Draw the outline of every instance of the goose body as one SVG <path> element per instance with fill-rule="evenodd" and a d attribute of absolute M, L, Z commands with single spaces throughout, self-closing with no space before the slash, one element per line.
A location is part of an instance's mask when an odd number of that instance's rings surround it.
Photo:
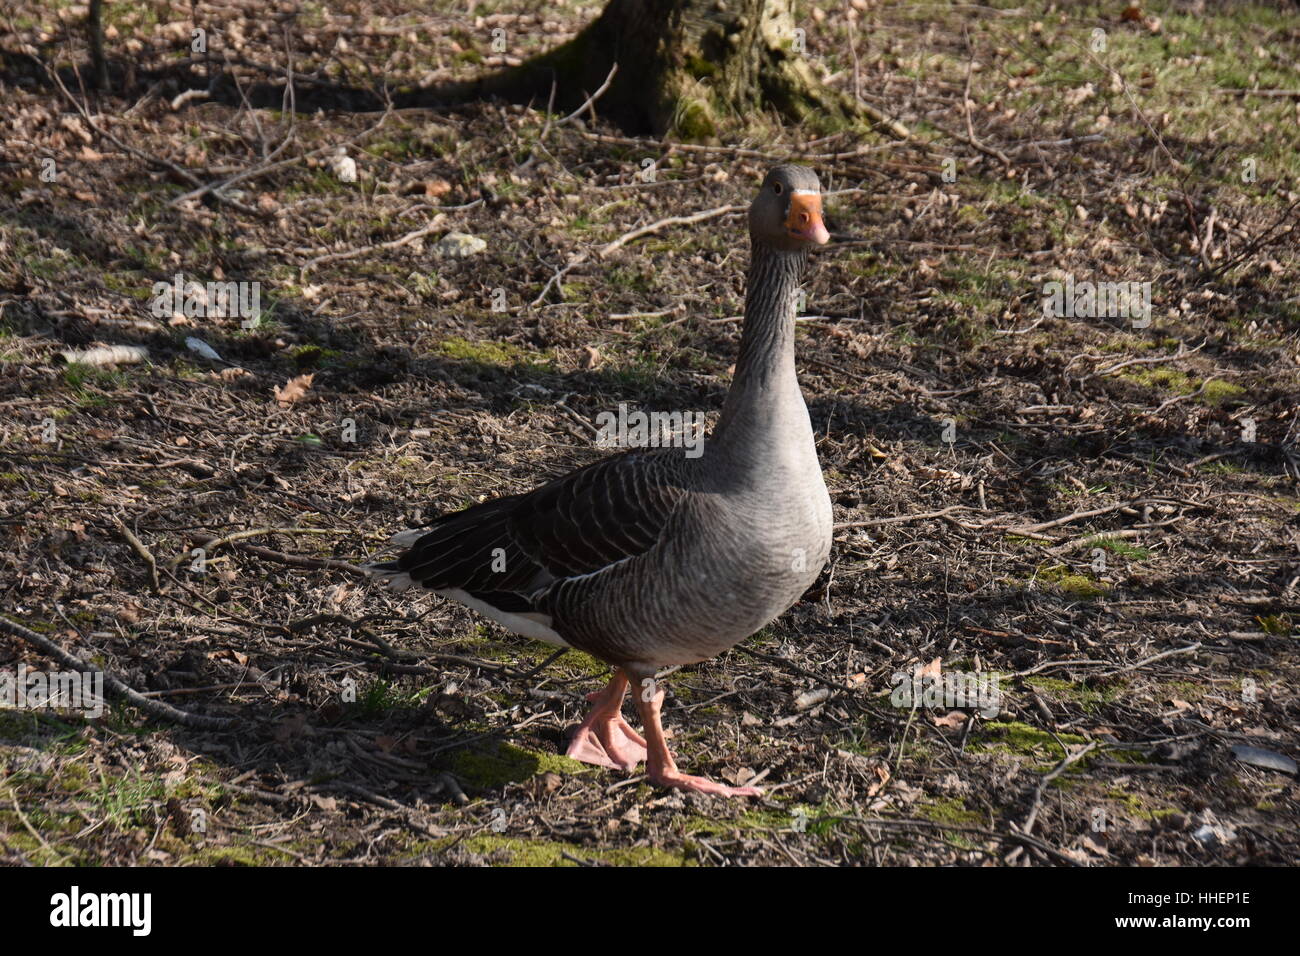
<path fill-rule="evenodd" d="M 658 716 L 663 694 L 652 681 L 662 667 L 700 662 L 733 647 L 787 610 L 815 580 L 829 555 L 832 529 L 831 509 L 794 363 L 795 299 L 810 245 L 826 241 L 816 176 L 804 167 L 780 166 L 770 172 L 749 212 L 752 249 L 740 359 L 719 422 L 697 458 L 680 448 L 635 449 L 597 461 L 524 494 L 500 497 L 439 518 L 428 527 L 397 534 L 392 543 L 406 549 L 394 560 L 367 569 L 396 589 L 419 586 L 471 607 L 517 634 L 588 652 L 615 667 L 615 676 L 574 738 L 568 754 L 597 764 L 628 768 L 647 758 L 651 779 L 665 785 L 723 794 L 756 793 L 679 773 L 664 742 Z M 648 743 L 621 718 L 621 705 L 628 682 L 649 692 L 634 694 L 646 726 Z"/>

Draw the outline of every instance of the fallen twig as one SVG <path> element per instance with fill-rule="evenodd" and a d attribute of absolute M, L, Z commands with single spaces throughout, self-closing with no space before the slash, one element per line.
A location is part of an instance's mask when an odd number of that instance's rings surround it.
<path fill-rule="evenodd" d="M 82 673 L 101 674 L 105 686 L 114 696 L 119 697 L 153 716 L 195 729 L 212 730 L 226 729 L 236 724 L 234 719 L 195 714 L 181 710 L 163 702 L 147 698 L 104 669 L 92 666 L 47 638 L 0 615 L 0 630 L 22 640 L 56 660 L 64 666 Z"/>
<path fill-rule="evenodd" d="M 559 121 L 556 126 L 563 126 L 576 119 L 584 112 L 593 107 L 594 103 L 607 91 L 618 71 L 618 63 L 614 62 L 606 78 L 599 88 L 587 98 L 585 102 L 573 112 Z"/>
<path fill-rule="evenodd" d="M 602 258 L 632 241 L 643 236 L 654 233 L 671 226 L 692 224 L 714 218 L 747 210 L 748 204 L 732 204 L 726 206 L 718 207 L 688 216 L 675 216 L 666 218 L 628 232 L 600 248 L 597 254 Z"/>
<path fill-rule="evenodd" d="M 119 517 L 115 516 L 112 519 L 123 536 L 148 567 L 150 572 L 152 590 L 156 593 L 161 591 L 157 562 L 155 558 L 149 550 L 140 540 L 125 524 Z"/>

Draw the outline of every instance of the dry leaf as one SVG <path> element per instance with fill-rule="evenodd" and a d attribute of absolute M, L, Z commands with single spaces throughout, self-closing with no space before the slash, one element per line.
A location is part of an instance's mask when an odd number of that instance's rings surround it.
<path fill-rule="evenodd" d="M 274 387 L 274 393 L 277 401 L 282 408 L 286 408 L 305 397 L 314 380 L 314 373 L 308 373 L 289 380 L 284 387 Z"/>
<path fill-rule="evenodd" d="M 959 710 L 953 710 L 943 716 L 933 718 L 933 722 L 936 727 L 945 728 L 959 728 L 965 725 L 968 718 L 964 712 Z"/>
<path fill-rule="evenodd" d="M 828 699 L 830 695 L 830 689 L 822 687 L 799 694 L 794 701 L 796 710 L 802 711 L 810 708 Z"/>

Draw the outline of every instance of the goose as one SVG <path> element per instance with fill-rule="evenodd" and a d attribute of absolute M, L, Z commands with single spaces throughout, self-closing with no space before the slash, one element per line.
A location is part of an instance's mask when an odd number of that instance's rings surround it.
<path fill-rule="evenodd" d="M 566 755 L 597 766 L 632 771 L 643 761 L 653 785 L 722 796 L 757 796 L 760 788 L 728 785 L 680 771 L 666 742 L 661 715 L 664 693 L 655 676 L 665 668 L 708 660 L 737 645 L 791 607 L 816 579 L 832 547 L 832 512 L 795 366 L 796 297 L 811 247 L 828 242 L 818 177 L 807 167 L 783 164 L 770 169 L 748 211 L 751 252 L 739 355 L 718 424 L 691 456 L 679 447 L 635 448 L 594 462 L 523 494 L 498 497 L 437 518 L 428 526 L 394 535 L 390 544 L 404 549 L 394 560 L 366 566 L 369 572 L 397 591 L 417 586 L 465 605 L 517 634 L 589 653 L 614 668 L 605 690 L 588 696 L 594 706 L 571 738 Z M 621 708 L 630 686 L 645 737 L 626 722 Z"/>

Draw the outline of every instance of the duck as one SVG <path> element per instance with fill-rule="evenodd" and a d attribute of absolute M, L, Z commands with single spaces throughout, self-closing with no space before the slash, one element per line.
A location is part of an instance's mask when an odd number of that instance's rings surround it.
<path fill-rule="evenodd" d="M 597 766 L 632 772 L 644 761 L 649 782 L 657 786 L 726 797 L 760 796 L 760 787 L 731 785 L 680 771 L 667 743 L 662 720 L 665 691 L 657 676 L 663 670 L 715 658 L 770 623 L 796 603 L 820 574 L 832 545 L 832 508 L 819 463 L 811 420 L 797 379 L 795 356 L 796 301 L 811 249 L 828 241 L 818 176 L 806 166 L 778 165 L 769 170 L 748 209 L 750 255 L 738 358 L 717 424 L 697 447 L 636 447 L 590 463 L 527 492 L 489 499 L 392 537 L 390 545 L 402 549 L 393 560 L 367 565 L 365 570 L 394 590 L 422 589 L 463 604 L 517 635 L 584 651 L 612 667 L 612 676 L 569 741 L 566 756 Z M 645 734 L 638 733 L 622 715 L 629 688 Z"/>

